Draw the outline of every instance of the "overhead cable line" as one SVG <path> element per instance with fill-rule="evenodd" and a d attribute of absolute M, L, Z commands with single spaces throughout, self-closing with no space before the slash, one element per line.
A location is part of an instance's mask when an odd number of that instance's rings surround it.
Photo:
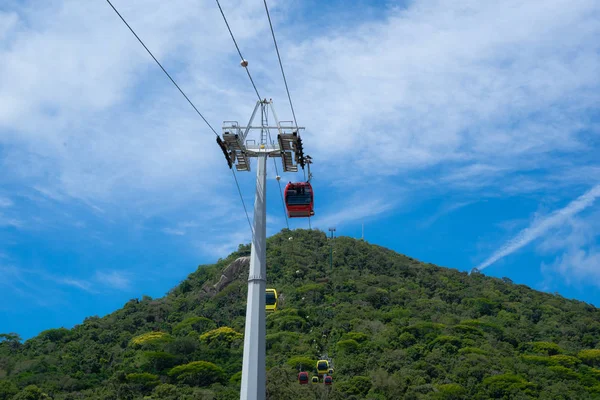
<path fill-rule="evenodd" d="M 242 61 L 242 63 L 246 62 L 245 66 L 242 64 L 244 67 L 252 84 L 259 101 L 262 100 L 261 96 L 260 96 L 256 86 L 247 67 L 247 62 L 242 55 L 242 54 L 233 34 L 226 17 L 220 4 L 219 0 L 215 0 L 218 6 L 225 23 L 232 39 L 240 57 Z"/>
<path fill-rule="evenodd" d="M 271 31 L 273 40 L 277 55 L 285 86 L 293 117 L 296 128 L 298 131 L 298 126 L 296 117 L 288 85 L 283 66 L 273 27 L 268 7 L 266 0 L 263 0 Z M 309 229 L 313 230 L 312 229 L 310 215 L 308 218 L 309 225 Z M 303 167 L 304 180 L 306 180 L 306 172 Z"/>
<path fill-rule="evenodd" d="M 109 0 L 106 0 L 109 4 L 125 24 L 142 45 L 167 76 L 194 109 L 196 112 L 204 121 L 215 134 L 218 138 L 219 135 L 206 119 L 200 112 L 167 71 L 156 58 L 143 42 L 131 27 Z"/>
<path fill-rule="evenodd" d="M 133 34 L 158 65 L 197 113 L 203 120 L 206 124 L 214 133 L 218 139 L 220 138 L 218 134 L 212 126 L 197 108 L 171 76 L 157 59 L 131 27 L 124 18 L 114 6 L 110 0 L 106 0 L 111 7 Z M 239 193 L 246 216 L 253 236 L 254 236 L 254 231 L 251 223 L 249 217 L 238 181 L 234 171 L 232 168 L 232 173 Z"/>
<path fill-rule="evenodd" d="M 251 230 L 252 235 L 254 238 L 254 230 L 251 222 L 249 218 L 248 212 L 244 201 L 237 177 L 234 170 L 232 169 L 231 169 L 240 197 L 249 226 Z"/>
<path fill-rule="evenodd" d="M 287 94 L 295 124 L 297 129 L 298 126 L 295 113 L 288 86 L 281 59 L 273 27 L 271 20 L 270 15 L 266 1 L 267 0 L 263 0 L 271 31 L 274 43 L 278 58 L 279 63 L 283 78 Z"/>
<path fill-rule="evenodd" d="M 289 231 L 289 222 L 286 209 L 281 183 L 277 165 L 277 164 L 274 157 L 273 159 L 272 157 L 276 175 L 279 179 L 277 179 L 278 184 L 279 188 L 280 196 L 282 203 L 283 210 L 287 228 Z M 269 142 L 272 142 L 270 131 L 267 127 L 267 131 Z"/>
<path fill-rule="evenodd" d="M 283 210 L 287 228 L 289 231 L 289 222 L 285 205 L 285 203 L 282 190 L 281 183 L 280 179 L 277 179 L 278 184 L 279 186 L 279 190 L 282 203 Z M 275 158 L 273 158 L 274 167 L 275 167 L 276 176 L 279 177 L 279 171 L 278 173 L 277 163 L 275 162 Z M 270 142 L 271 140 L 270 130 L 267 130 L 269 139 Z"/>
<path fill-rule="evenodd" d="M 239 47 L 222 8 L 220 4 L 219 0 L 216 0 L 216 2 L 229 32 L 233 42 L 242 61 L 242 63 L 246 62 L 246 65 L 242 64 L 246 70 L 246 71 L 256 93 L 260 102 L 262 99 L 260 96 L 256 86 L 247 67 L 247 62 L 244 58 Z M 283 193 L 280 180 L 278 182 L 280 195 L 282 202 L 284 214 L 285 219 L 287 228 L 289 229 L 289 223 L 287 215 Z M 277 165 L 273 157 L 274 168 L 275 167 L 276 176 L 279 176 Z M 268 137 L 270 142 L 272 142 L 269 128 L 267 129 Z M 294 120 L 295 122 L 295 115 Z"/>

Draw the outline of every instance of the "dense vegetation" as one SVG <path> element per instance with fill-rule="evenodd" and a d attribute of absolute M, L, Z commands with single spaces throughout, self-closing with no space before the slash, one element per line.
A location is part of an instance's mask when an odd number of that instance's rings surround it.
<path fill-rule="evenodd" d="M 267 317 L 268 399 L 301 399 L 600 399 L 600 311 L 590 305 L 535 291 L 506 279 L 496 279 L 425 264 L 383 248 L 346 237 L 331 240 L 321 231 L 286 230 L 268 239 L 267 254 L 269 287 L 276 287 L 281 296 L 280 309 Z M 50 329 L 23 343 L 16 334 L 0 334 L 0 400 L 49 399 L 238 399 L 244 331 L 247 259 L 233 261 L 250 254 L 250 246 L 240 245 L 238 251 L 210 266 L 202 266 L 162 299 L 143 298 L 130 300 L 123 308 L 103 318 L 91 317 L 72 329 Z M 318 384 L 300 385 L 295 381 L 299 367 L 312 372 L 317 359 L 326 354 L 334 361 L 333 387 Z M 330 243 L 333 249 L 333 266 L 330 270 Z"/>

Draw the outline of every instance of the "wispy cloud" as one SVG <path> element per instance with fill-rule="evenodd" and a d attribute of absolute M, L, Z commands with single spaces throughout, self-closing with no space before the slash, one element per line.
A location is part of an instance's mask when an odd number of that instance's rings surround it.
<path fill-rule="evenodd" d="M 593 125 L 586 124 L 572 114 L 593 110 L 600 97 L 597 93 L 589 97 L 584 87 L 599 88 L 600 77 L 592 72 L 600 65 L 599 46 L 589 34 L 599 34 L 600 28 L 594 20 L 599 7 L 594 1 L 582 1 L 572 8 L 567 0 L 551 0 L 552 7 L 541 11 L 536 4 L 510 0 L 494 2 L 457 1 L 452 3 L 435 1 L 413 1 L 407 9 L 390 12 L 384 21 L 366 22 L 349 31 L 318 38 L 298 46 L 294 74 L 310 74 L 313 79 L 303 90 L 322 100 L 327 107 L 315 102 L 302 102 L 301 114 L 310 115 L 315 126 L 324 127 L 310 137 L 325 145 L 318 147 L 319 158 L 335 160 L 337 154 L 354 153 L 355 157 L 345 155 L 345 172 L 370 175 L 419 170 L 437 165 L 447 165 L 448 183 L 476 185 L 481 178 L 493 186 L 505 171 L 544 166 L 543 160 L 550 151 L 580 151 L 586 148 L 577 135 Z M 569 54 L 574 43 L 580 43 L 581 58 L 573 59 Z M 534 16 L 540 24 L 526 23 Z M 572 99 L 584 108 L 573 108 Z M 565 93 L 574 94 L 566 102 Z M 339 99 L 338 93 L 344 93 L 344 99 Z"/>
<path fill-rule="evenodd" d="M 252 239 L 250 232 L 245 225 L 243 230 L 226 233 L 223 233 L 213 236 L 208 240 L 202 240 L 197 242 L 197 247 L 202 253 L 213 257 L 217 257 L 221 258 L 226 256 L 238 248 L 240 244 L 250 243 Z"/>
<path fill-rule="evenodd" d="M 323 228 L 378 217 L 398 206 L 397 196 L 379 197 L 378 184 L 397 184 L 408 189 L 403 198 L 492 187 L 495 193 L 520 193 L 553 187 L 556 175 L 565 177 L 560 189 L 588 183 L 599 176 L 597 149 L 588 139 L 594 125 L 589 116 L 600 102 L 600 24 L 596 23 L 600 5 L 597 0 L 547 0 L 544 7 L 520 0 L 474 1 L 413 0 L 406 7 L 386 9 L 377 20 L 358 13 L 351 27 L 342 23 L 299 26 L 298 13 L 282 13 L 289 2 L 273 3 L 274 22 L 299 123 L 308 127 L 304 136 L 305 152 L 313 156 L 315 179 L 330 182 L 330 194 L 340 182 L 352 192 L 330 208 L 320 208 L 312 226 Z M 168 221 L 151 229 L 183 238 L 202 252 L 221 257 L 251 238 L 231 174 L 210 132 L 106 3 L 63 0 L 42 3 L 25 0 L 12 2 L 0 11 L 0 148 L 3 152 L 0 181 L 36 189 L 39 200 L 71 206 L 75 198 L 108 221 L 122 222 L 127 215 L 126 226 L 144 226 L 146 221 Z M 117 7 L 217 130 L 222 120 L 246 121 L 254 105 L 255 97 L 213 0 L 114 0 Z M 239 1 L 225 9 L 261 92 L 274 99 L 280 119 L 291 119 L 285 94 L 271 43 L 262 39 L 269 28 L 260 2 Z M 63 278 L 62 285 L 85 290 L 132 287 L 132 278 L 125 272 L 108 271 L 89 276 Z M 519 238 L 494 255 L 500 258 L 533 240 L 546 226 L 537 221 Z M 0 226 L 31 226 L 29 214 L 8 214 L 21 203 L 1 209 Z M 248 212 L 252 213 L 254 174 L 239 174 Z M 535 179 L 523 179 L 520 172 L 540 169 Z M 269 227 L 285 222 L 269 220 Z M 280 204 L 273 214 L 280 216 Z"/>
<path fill-rule="evenodd" d="M 95 292 L 90 282 L 84 280 L 71 278 L 57 278 L 56 281 L 61 284 L 74 287 L 90 292 Z"/>
<path fill-rule="evenodd" d="M 199 221 L 191 220 L 188 220 L 177 223 L 174 227 L 166 227 L 162 229 L 162 232 L 169 235 L 179 236 L 183 236 L 194 230 L 194 229 L 202 227 L 202 225 Z M 214 215 L 206 215 L 205 218 L 218 218 L 223 214 L 219 213 L 215 213 Z M 221 202 L 221 209 L 225 208 Z"/>
<path fill-rule="evenodd" d="M 381 198 L 363 198 L 357 197 L 339 206 L 336 210 L 322 216 L 313 217 L 313 227 L 326 230 L 329 226 L 347 224 L 378 216 L 396 207 L 398 203 L 394 201 Z"/>
<path fill-rule="evenodd" d="M 18 287 L 30 289 L 35 287 L 37 292 L 41 293 L 43 289 L 38 288 L 37 285 L 40 281 L 50 281 L 62 285 L 74 287 L 90 292 L 95 292 L 93 285 L 90 281 L 54 274 L 42 269 L 31 269 L 19 267 L 12 265 L 0 265 L 0 270 L 3 274 L 5 283 L 7 283 L 14 289 L 18 289 Z M 2 254 L 0 252 L 0 258 L 2 258 Z"/>
<path fill-rule="evenodd" d="M 481 270 L 489 266 L 502 258 L 507 256 L 518 250 L 536 239 L 544 235 L 548 231 L 561 225 L 571 217 L 591 206 L 600 195 L 600 185 L 597 185 L 573 201 L 563 208 L 554 212 L 548 216 L 537 219 L 527 228 L 523 230 L 516 236 L 504 245 L 476 267 L 477 269 Z"/>
<path fill-rule="evenodd" d="M 24 225 L 23 221 L 22 221 L 18 219 L 7 216 L 3 215 L 5 214 L 0 213 L 0 227 L 7 226 L 17 228 L 22 228 Z"/>
<path fill-rule="evenodd" d="M 104 288 L 124 290 L 130 288 L 131 280 L 128 273 L 119 271 L 96 271 L 95 275 L 87 279 L 79 278 L 53 273 L 43 269 L 32 269 L 20 267 L 12 265 L 0 265 L 0 271 L 6 279 L 0 280 L 0 283 L 4 282 L 14 290 L 20 292 L 24 290 L 28 290 L 38 293 L 46 293 L 50 290 L 55 289 L 46 289 L 46 285 L 42 285 L 41 282 L 53 282 L 59 285 L 76 288 L 91 293 L 99 293 Z"/>
<path fill-rule="evenodd" d="M 12 206 L 13 204 L 13 203 L 9 198 L 0 196 L 0 208 L 7 208 Z"/>
<path fill-rule="evenodd" d="M 43 7 L 31 7 L 25 2 L 12 4 L 10 12 L 0 11 L 6 22 L 6 39 L 0 47 L 0 55 L 4 61 L 0 67 L 3 90 L 0 96 L 0 144 L 14 146 L 4 159 L 3 170 L 12 172 L 13 180 L 38 188 L 46 196 L 59 202 L 70 197 L 101 202 L 160 206 L 184 198 L 188 200 L 202 190 L 198 200 L 219 190 L 221 178 L 227 174 L 224 162 L 215 145 L 212 133 L 182 99 L 106 2 L 95 3 L 90 8 L 75 0 L 62 0 Z M 163 62 L 213 125 L 237 115 L 227 115 L 241 106 L 224 104 L 252 99 L 236 91 L 224 92 L 222 87 L 239 88 L 244 78 L 236 62 L 228 63 L 231 46 L 214 3 L 205 1 L 174 0 L 167 6 L 162 1 L 114 3 L 152 50 Z M 259 4 L 243 2 L 229 11 L 229 16 L 243 25 L 248 23 L 256 29 L 241 29 L 237 37 L 241 44 L 268 28 Z M 136 84 L 149 92 L 135 99 Z M 145 202 L 141 192 L 153 193 L 152 202 Z M 226 102 L 215 111 L 215 95 Z M 201 64 L 207 74 L 189 73 Z M 240 79 L 225 79 L 224 73 L 236 75 Z M 178 52 L 179 48 L 196 48 L 192 51 Z M 176 66 L 169 66 L 169 61 L 174 59 Z M 230 81 L 227 86 L 216 82 Z M 230 64 L 231 68 L 216 67 Z"/>
<path fill-rule="evenodd" d="M 162 231 L 167 234 L 170 235 L 181 236 L 185 235 L 185 231 L 180 229 L 166 228 L 165 227 Z"/>
<path fill-rule="evenodd" d="M 130 288 L 130 279 L 126 273 L 118 271 L 97 271 L 95 275 L 94 280 L 110 288 L 114 289 L 118 289 L 122 290 Z"/>
<path fill-rule="evenodd" d="M 39 275 L 34 271 L 12 265 L 4 265 L 0 264 L 0 273 L 3 277 L 0 281 L 0 286 L 4 286 L 10 289 L 9 291 L 2 291 L 2 294 L 13 293 L 27 300 L 32 303 L 45 308 L 51 307 L 62 302 L 58 295 L 58 291 L 54 289 L 48 289 L 39 283 Z"/>
<path fill-rule="evenodd" d="M 543 263 L 541 272 L 548 273 L 554 277 L 557 272 L 566 284 L 570 285 L 574 283 L 580 283 L 584 282 L 589 285 L 590 284 L 600 286 L 600 271 L 598 267 L 600 264 L 600 248 L 593 246 L 587 247 L 582 245 L 581 247 L 572 247 L 568 249 L 553 262 L 549 264 Z"/>
<path fill-rule="evenodd" d="M 552 235 L 547 235 L 535 249 L 544 256 L 553 256 L 555 260 L 548 262 L 543 262 L 540 269 L 544 275 L 544 285 L 551 286 L 557 281 L 570 285 L 585 283 L 600 286 L 600 243 L 598 239 L 600 235 L 600 210 L 581 217 L 571 217 L 561 228 L 554 231 Z"/>
<path fill-rule="evenodd" d="M 476 201 L 465 201 L 463 202 L 459 202 L 447 205 L 443 207 L 438 212 L 434 214 L 430 217 L 421 222 L 420 225 L 422 228 L 426 228 L 430 226 L 440 218 L 445 215 L 474 203 Z"/>
<path fill-rule="evenodd" d="M 580 135 L 591 127 L 584 116 L 600 102 L 598 24 L 594 17 L 600 7 L 595 0 L 549 0 L 546 7 L 516 0 L 490 2 L 418 0 L 403 8 L 389 8 L 382 19 L 364 19 L 350 30 L 320 25 L 317 35 L 297 35 L 299 31 L 312 29 L 294 18 L 286 19 L 284 2 L 272 5 L 299 120 L 308 127 L 304 145 L 330 178 L 392 176 L 442 165 L 448 168 L 432 179 L 447 186 L 497 185 L 506 172 L 548 165 L 542 161 L 552 152 L 590 151 Z M 33 185 L 59 201 L 68 196 L 130 206 L 159 207 L 182 199 L 198 201 L 223 191 L 222 181 L 233 184 L 210 131 L 206 129 L 107 5 L 101 2 L 88 6 L 76 0 L 63 0 L 42 8 L 10 4 L 16 9 L 4 12 L 6 41 L 0 49 L 3 92 L 0 100 L 0 141 L 14 147 L 3 165 L 22 183 Z M 215 6 L 211 1 L 172 0 L 167 7 L 162 1 L 152 0 L 143 3 L 119 1 L 116 5 L 161 60 L 167 65 L 214 126 L 224 119 L 247 119 L 255 100 L 242 70 L 233 60 L 235 52 Z M 249 56 L 259 89 L 275 99 L 281 118 L 287 119 L 286 95 L 279 77 L 270 73 L 277 69 L 276 58 L 263 56 L 273 48 L 260 38 L 268 29 L 261 4 L 243 1 L 225 10 L 236 24 L 238 40 Z M 528 23 L 534 16 L 538 24 Z M 337 160 L 342 153 L 344 165 Z"/>

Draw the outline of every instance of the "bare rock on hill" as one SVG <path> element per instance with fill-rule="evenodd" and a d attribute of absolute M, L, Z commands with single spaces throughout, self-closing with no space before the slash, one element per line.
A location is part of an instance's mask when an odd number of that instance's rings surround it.
<path fill-rule="evenodd" d="M 234 261 L 228 266 L 224 269 L 221 276 L 219 280 L 216 284 L 212 284 L 208 281 L 202 288 L 202 292 L 209 295 L 211 297 L 217 294 L 232 282 L 240 276 L 244 271 L 247 275 L 250 261 L 250 257 L 240 257 Z"/>

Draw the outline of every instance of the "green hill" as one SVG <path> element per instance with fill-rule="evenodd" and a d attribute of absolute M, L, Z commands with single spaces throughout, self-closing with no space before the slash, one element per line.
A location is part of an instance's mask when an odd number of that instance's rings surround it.
<path fill-rule="evenodd" d="M 600 311 L 593 306 L 513 284 L 509 279 L 497 279 L 426 264 L 375 245 L 342 236 L 331 241 L 321 231 L 285 230 L 267 240 L 268 287 L 275 287 L 280 294 L 280 308 L 267 318 L 267 398 L 276 400 L 333 399 L 600 399 Z M 72 329 L 50 329 L 23 343 L 13 334 L 0 335 L 0 400 L 47 399 L 238 399 L 242 356 L 249 245 L 240 245 L 239 250 L 214 265 L 202 266 L 162 299 L 143 298 L 130 300 L 123 308 L 103 318 L 90 317 Z M 334 361 L 333 387 L 317 384 L 299 385 L 296 380 L 299 365 L 312 373 L 317 360 L 325 354 Z M 330 243 L 333 247 L 333 266 L 330 270 Z"/>

